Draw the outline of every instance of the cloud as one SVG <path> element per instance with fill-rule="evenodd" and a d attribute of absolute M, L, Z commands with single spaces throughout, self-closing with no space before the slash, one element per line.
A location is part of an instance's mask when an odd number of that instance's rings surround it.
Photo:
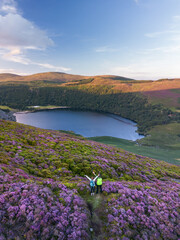
<path fill-rule="evenodd" d="M 166 35 L 166 37 L 170 37 L 176 35 L 180 35 L 180 16 L 178 15 L 174 16 L 173 15 L 171 22 L 167 28 L 166 30 L 153 32 L 151 33 L 146 33 L 145 36 L 151 38 L 155 38 L 160 37 L 164 35 Z"/>
<path fill-rule="evenodd" d="M 180 16 L 178 15 L 174 16 L 173 15 L 173 20 L 176 21 L 180 21 Z"/>
<path fill-rule="evenodd" d="M 46 32 L 40 29 L 31 22 L 27 20 L 20 15 L 16 13 L 9 13 L 5 15 L 0 15 L 0 48 L 7 49 L 11 51 L 13 48 L 17 49 L 18 47 L 20 52 L 27 49 L 37 49 L 42 50 L 49 46 L 53 44 L 53 41 L 47 36 Z"/>
<path fill-rule="evenodd" d="M 72 69 L 61 66 L 56 66 L 51 64 L 43 63 L 36 63 L 38 62 L 34 63 L 34 64 L 44 68 L 49 69 L 56 71 L 60 71 L 67 72 L 71 70 Z"/>
<path fill-rule="evenodd" d="M 166 30 L 162 31 L 149 33 L 146 33 L 145 36 L 149 38 L 154 38 L 161 37 L 163 35 L 168 35 L 166 37 L 170 36 L 168 37 L 170 37 L 174 35 L 180 35 L 180 30 Z"/>
<path fill-rule="evenodd" d="M 168 34 L 174 32 L 172 31 L 168 30 L 170 31 L 160 31 L 158 32 L 146 33 L 145 36 L 150 38 L 154 38 L 158 37 L 162 35 Z"/>
<path fill-rule="evenodd" d="M 160 46 L 157 45 L 157 47 L 151 49 L 147 49 L 142 52 L 147 53 L 153 52 L 170 53 L 176 53 L 180 51 L 180 16 L 173 16 L 172 19 L 171 23 L 169 24 L 168 29 L 161 31 L 154 32 L 150 33 L 146 33 L 145 36 L 152 39 L 156 40 L 154 41 L 158 40 L 157 42 L 161 41 L 164 44 Z"/>
<path fill-rule="evenodd" d="M 42 68 L 46 69 L 50 69 L 54 71 L 64 71 L 66 72 L 72 70 L 69 68 L 61 66 L 57 66 L 47 63 L 41 63 L 34 61 L 31 60 L 27 58 L 20 52 L 18 48 L 17 49 L 13 48 L 11 51 L 3 54 L 3 59 L 10 61 L 11 61 L 23 64 L 24 65 L 33 65 L 40 66 Z"/>
<path fill-rule="evenodd" d="M 128 77 L 133 79 L 142 80 L 157 80 L 158 78 L 162 78 L 169 75 L 163 72 L 164 74 L 162 77 L 162 72 L 159 71 L 159 69 L 154 67 L 154 66 L 147 64 L 138 63 L 136 64 L 132 64 L 124 66 L 120 65 L 121 66 L 116 66 L 112 67 L 109 71 L 109 74 L 121 76 Z"/>
<path fill-rule="evenodd" d="M 151 76 L 151 73 L 147 66 L 143 65 L 135 64 L 129 64 L 131 65 L 127 65 L 121 66 L 123 65 L 111 67 L 110 71 L 109 69 L 110 74 L 122 76 L 131 78 L 140 79 L 147 79 L 147 76 Z M 142 69 L 144 70 L 141 70 Z"/>
<path fill-rule="evenodd" d="M 0 69 L 0 73 L 14 73 L 15 70 L 10 68 L 6 69 Z"/>
<path fill-rule="evenodd" d="M 18 12 L 16 2 L 13 0 L 1 0 L 0 5 L 0 11 L 2 14 L 9 13 L 16 13 Z"/>
<path fill-rule="evenodd" d="M 95 52 L 101 53 L 110 52 L 116 52 L 120 51 L 120 49 L 112 48 L 108 46 L 101 46 L 103 47 L 99 47 L 95 49 Z"/>
<path fill-rule="evenodd" d="M 34 50 L 43 51 L 54 44 L 52 39 L 48 37 L 47 32 L 41 29 L 32 22 L 24 18 L 19 10 L 15 1 L 13 0 L 0 0 L 0 54 L 3 60 L 19 63 L 25 65 L 36 65 L 42 68 L 49 69 L 57 71 L 69 71 L 70 69 L 65 67 L 57 66 L 47 63 L 40 63 L 33 61 L 26 57 L 29 50 Z"/>
<path fill-rule="evenodd" d="M 3 68 L 5 69 L 0 69 L 0 73 L 10 73 L 20 75 L 30 75 L 30 72 L 27 73 L 19 71 L 15 69 L 11 68 Z"/>

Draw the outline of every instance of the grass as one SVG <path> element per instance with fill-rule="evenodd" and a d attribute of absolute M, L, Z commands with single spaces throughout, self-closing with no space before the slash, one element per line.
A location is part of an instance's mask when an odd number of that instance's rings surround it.
<path fill-rule="evenodd" d="M 85 137 L 81 136 L 83 135 L 78 134 L 73 131 L 67 130 L 59 130 L 60 132 L 69 134 L 73 136 L 82 137 L 80 138 L 85 139 Z"/>
<path fill-rule="evenodd" d="M 135 141 L 126 140 L 118 138 L 104 136 L 102 137 L 94 137 L 88 139 L 99 142 L 117 147 L 133 153 L 149 157 L 156 159 L 165 161 L 172 164 L 180 165 L 180 124 L 176 123 L 165 125 L 155 127 L 150 131 L 148 136 L 142 139 Z"/>
<path fill-rule="evenodd" d="M 7 106 L 0 105 L 0 109 L 2 110 L 6 110 L 13 111 L 15 110 Z"/>
<path fill-rule="evenodd" d="M 145 138 L 137 141 L 140 142 L 138 143 L 148 146 L 156 146 L 161 148 L 175 151 L 176 150 L 180 150 L 180 123 L 169 123 L 171 124 L 164 125 L 160 125 L 156 126 L 151 130 L 149 131 L 149 135 Z"/>
<path fill-rule="evenodd" d="M 62 106 L 48 105 L 46 106 L 30 106 L 27 108 L 32 109 L 37 111 L 42 110 L 56 109 L 60 109 L 63 108 L 61 109 L 68 108 L 70 107 Z"/>

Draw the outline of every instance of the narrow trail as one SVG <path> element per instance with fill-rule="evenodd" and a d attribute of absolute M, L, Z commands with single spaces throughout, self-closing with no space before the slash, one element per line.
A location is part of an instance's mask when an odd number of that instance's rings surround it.
<path fill-rule="evenodd" d="M 93 196 L 89 196 L 89 197 L 90 198 L 86 199 L 87 205 L 91 215 L 90 231 L 91 233 L 91 240 L 104 240 L 105 238 L 104 232 L 103 229 L 103 224 L 106 220 L 107 215 L 106 211 L 105 202 L 105 198 L 103 195 L 99 194 Z"/>

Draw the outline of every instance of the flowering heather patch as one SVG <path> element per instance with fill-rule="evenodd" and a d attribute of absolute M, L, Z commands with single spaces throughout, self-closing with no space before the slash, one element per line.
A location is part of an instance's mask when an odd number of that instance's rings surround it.
<path fill-rule="evenodd" d="M 103 177 L 106 178 L 127 180 L 150 181 L 157 178 L 172 176 L 174 179 L 180 175 L 180 169 L 173 165 L 168 164 L 162 161 L 157 161 L 149 158 L 126 152 L 126 151 L 90 141 L 56 131 L 49 131 L 10 122 L 0 121 L 0 122 L 0 150 L 1 152 L 0 163 L 8 164 L 21 169 L 32 175 L 39 177 L 48 177 L 58 180 L 78 175 L 79 176 L 90 175 L 93 168 L 97 171 L 103 172 Z"/>
<path fill-rule="evenodd" d="M 0 120 L 0 240 L 11 239 L 48 239 L 81 240 L 92 239 L 90 229 L 92 222 L 92 217 L 85 201 L 89 197 L 89 182 L 84 178 L 85 174 L 92 176 L 92 170 L 101 171 L 103 178 L 103 205 L 98 205 L 101 209 L 99 218 L 102 222 L 101 225 L 107 239 L 121 239 L 126 240 L 130 239 L 171 240 L 180 238 L 180 211 L 180 184 L 170 181 L 171 178 L 180 178 L 180 167 L 127 152 L 123 150 L 100 144 L 60 132 L 44 130 L 15 123 Z M 96 200 L 96 196 L 90 200 Z"/>
<path fill-rule="evenodd" d="M 86 208 L 86 204 L 80 197 L 76 195 L 77 191 L 70 190 L 62 184 L 51 180 L 45 181 L 40 185 L 28 181 L 25 183 L 22 182 L 10 183 L 3 182 L 3 178 L 0 178 L 0 239 L 15 239 L 18 237 L 25 239 L 66 239 L 70 240 L 79 239 L 89 239 L 89 214 Z M 0 173 L 3 173 L 2 169 Z"/>
<path fill-rule="evenodd" d="M 150 239 L 154 240 L 159 239 L 165 239 L 169 240 L 178 239 L 180 236 L 180 196 L 179 198 L 180 186 L 178 183 L 156 181 L 153 183 L 144 183 L 130 182 L 126 183 L 114 182 L 107 182 L 103 189 L 106 193 L 110 194 L 107 198 L 107 206 L 108 221 L 105 225 L 105 230 L 107 233 L 107 239 L 116 240 L 120 235 L 125 237 L 120 239 Z"/>

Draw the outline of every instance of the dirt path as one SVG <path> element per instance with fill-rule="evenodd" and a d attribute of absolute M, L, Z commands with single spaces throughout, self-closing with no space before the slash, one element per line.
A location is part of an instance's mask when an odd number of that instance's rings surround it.
<path fill-rule="evenodd" d="M 104 232 L 103 229 L 104 224 L 103 224 L 106 220 L 107 215 L 106 210 L 105 201 L 105 197 L 100 194 L 96 194 L 98 195 L 91 196 L 87 199 L 86 200 L 91 216 L 91 224 L 90 228 L 91 234 L 91 240 L 104 240 L 105 238 Z"/>

